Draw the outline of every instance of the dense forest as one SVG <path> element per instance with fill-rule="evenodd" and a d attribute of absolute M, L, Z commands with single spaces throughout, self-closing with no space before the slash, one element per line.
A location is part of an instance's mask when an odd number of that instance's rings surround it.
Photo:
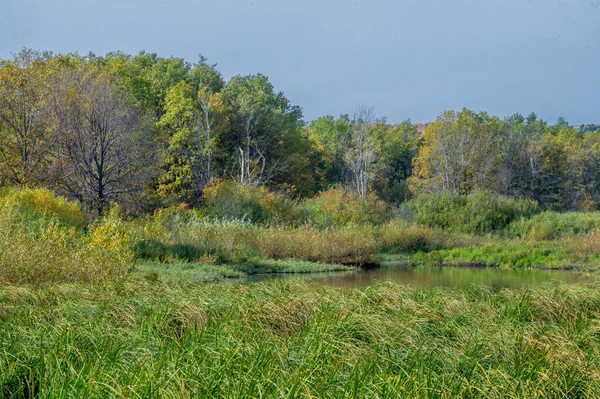
<path fill-rule="evenodd" d="M 407 120 L 394 126 L 365 105 L 344 116 L 323 116 L 307 124 L 299 106 L 294 105 L 261 74 L 233 77 L 226 82 L 215 66 L 202 56 L 193 64 L 178 58 L 163 58 L 144 52 L 134 56 L 116 52 L 101 56 L 60 55 L 24 50 L 13 58 L 0 61 L 0 186 L 42 186 L 83 204 L 89 215 L 102 214 L 114 202 L 133 213 L 150 213 L 157 209 L 185 203 L 199 209 L 207 202 L 207 195 L 227 182 L 238 185 L 229 190 L 259 187 L 296 201 L 333 191 L 358 198 L 376 198 L 394 206 L 420 194 L 443 191 L 458 196 L 482 191 L 505 197 L 517 197 L 536 201 L 543 210 L 594 210 L 600 201 L 600 130 L 569 126 L 562 117 L 552 126 L 532 113 L 525 117 L 517 114 L 503 119 L 467 109 L 443 112 L 423 129 Z"/>

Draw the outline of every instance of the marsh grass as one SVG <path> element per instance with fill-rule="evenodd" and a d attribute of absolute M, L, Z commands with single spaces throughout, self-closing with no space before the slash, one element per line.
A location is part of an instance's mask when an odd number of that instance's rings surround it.
<path fill-rule="evenodd" d="M 410 253 L 421 251 L 428 252 L 433 250 L 442 249 L 465 247 L 471 246 L 485 242 L 485 238 L 466 234 L 452 233 L 447 232 L 440 229 L 432 228 L 401 220 L 393 220 L 385 224 L 373 228 L 377 240 L 380 245 L 380 249 L 383 253 L 390 254 Z"/>
<path fill-rule="evenodd" d="M 128 280 L 102 287 L 77 284 L 54 285 L 38 289 L 10 286 L 0 288 L 0 397 L 32 397 L 254 397 L 389 398 L 408 397 L 449 398 L 462 397 L 501 398 L 594 397 L 600 396 L 600 286 L 570 286 L 552 283 L 535 289 L 494 291 L 477 285 L 461 289 L 433 289 L 417 290 L 389 283 L 376 284 L 363 291 L 318 287 L 298 282 L 272 282 L 249 285 L 228 284 L 176 285 L 142 279 Z"/>
<path fill-rule="evenodd" d="M 308 226 L 295 227 L 275 226 L 260 226 L 241 221 L 202 218 L 194 214 L 168 213 L 158 213 L 143 223 L 137 247 L 137 253 L 140 258 L 156 260 L 162 262 L 195 262 L 206 256 L 213 257 L 217 263 L 230 264 L 241 264 L 257 258 L 286 259 L 292 258 L 303 261 L 353 265 L 376 264 L 379 247 L 373 229 L 357 225 L 349 225 L 342 228 L 321 230 Z"/>
<path fill-rule="evenodd" d="M 568 239 L 560 241 L 538 241 L 490 239 L 487 243 L 476 246 L 438 250 L 427 253 L 421 252 L 415 255 L 413 260 L 414 264 L 439 265 L 490 266 L 536 268 L 576 269 L 583 270 L 597 270 L 600 264 L 600 251 L 598 247 L 599 240 L 597 232 L 578 239 Z"/>
<path fill-rule="evenodd" d="M 269 259 L 257 259 L 240 265 L 236 265 L 235 268 L 242 271 L 247 274 L 277 274 L 281 273 L 296 274 L 315 273 L 338 272 L 349 272 L 356 271 L 356 268 L 349 266 L 338 264 L 332 264 L 301 261 L 294 259 L 285 259 L 281 260 Z"/>
<path fill-rule="evenodd" d="M 518 237 L 530 240 L 553 240 L 577 237 L 582 237 L 600 229 L 600 212 L 568 212 L 562 213 L 547 211 L 534 216 L 529 219 L 524 218 L 514 222 L 507 228 L 507 235 L 514 237 Z"/>
<path fill-rule="evenodd" d="M 248 275 L 261 274 L 294 274 L 340 272 L 354 272 L 357 268 L 336 264 L 328 264 L 300 261 L 293 259 L 276 260 L 272 259 L 256 259 L 242 264 L 234 265 L 223 265 L 205 264 L 193 262 L 187 263 L 161 263 L 153 261 L 138 261 L 131 271 L 132 277 L 141 277 L 149 281 L 158 281 L 182 284 L 194 284 L 202 282 L 211 282 L 231 280 L 244 280 Z"/>
<path fill-rule="evenodd" d="M 241 271 L 237 270 L 230 266 L 226 265 L 215 265 L 195 263 L 182 263 L 168 264 L 151 261 L 142 261 L 136 263 L 131 272 L 133 276 L 140 276 L 149 281 L 160 281 L 172 283 L 187 284 L 193 284 L 203 282 L 208 282 L 223 281 L 229 279 L 243 279 L 246 275 Z"/>

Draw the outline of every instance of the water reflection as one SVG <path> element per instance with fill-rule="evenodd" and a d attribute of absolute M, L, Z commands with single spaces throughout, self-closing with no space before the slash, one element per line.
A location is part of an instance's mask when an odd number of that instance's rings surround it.
<path fill-rule="evenodd" d="M 250 282 L 261 281 L 269 279 L 302 279 L 318 285 L 328 285 L 343 288 L 364 288 L 376 282 L 390 281 L 408 285 L 419 288 L 428 287 L 462 287 L 474 284 L 482 284 L 496 289 L 534 287 L 546 282 L 557 280 L 572 284 L 599 281 L 600 277 L 599 273 L 551 270 L 525 270 L 521 269 L 507 270 L 496 268 L 431 267 L 425 266 L 412 267 L 404 265 L 397 265 L 352 273 L 330 273 L 303 275 L 283 275 L 253 276 L 249 277 Z"/>

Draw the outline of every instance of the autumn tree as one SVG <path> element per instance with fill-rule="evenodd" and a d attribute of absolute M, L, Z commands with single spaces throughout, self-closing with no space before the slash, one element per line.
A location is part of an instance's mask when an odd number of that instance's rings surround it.
<path fill-rule="evenodd" d="M 149 144 L 143 140 L 141 112 L 132 106 L 126 97 L 106 74 L 92 66 L 71 71 L 64 71 L 62 78 L 56 85 L 57 99 L 55 107 L 59 146 L 56 152 L 57 188 L 70 196 L 78 199 L 90 209 L 94 209 L 101 215 L 110 201 L 125 200 L 128 196 L 138 193 L 141 189 L 145 171 L 152 161 L 152 152 L 145 146 Z"/>
<path fill-rule="evenodd" d="M 5 180 L 13 184 L 30 184 L 38 182 L 43 179 L 48 165 L 48 157 L 53 147 L 55 137 L 52 133 L 52 119 L 50 115 L 50 102 L 49 89 L 46 76 L 49 72 L 45 60 L 41 54 L 28 50 L 24 50 L 11 60 L 3 61 L 0 65 L 0 181 Z"/>
<path fill-rule="evenodd" d="M 447 111 L 438 117 L 436 121 L 428 126 L 423 133 L 423 144 L 417 157 L 414 161 L 414 171 L 410 181 L 412 189 L 416 192 L 448 191 L 455 194 L 466 194 L 476 189 L 496 189 L 498 185 L 498 149 L 499 135 L 501 123 L 497 118 L 491 117 L 484 113 L 475 113 L 464 108 L 459 114 L 453 111 Z"/>

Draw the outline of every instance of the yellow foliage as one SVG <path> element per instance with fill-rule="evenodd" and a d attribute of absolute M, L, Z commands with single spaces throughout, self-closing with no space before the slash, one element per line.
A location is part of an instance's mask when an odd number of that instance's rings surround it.
<path fill-rule="evenodd" d="M 46 192 L 34 190 L 23 190 L 24 192 L 12 192 L 0 201 L 0 282 L 40 284 L 55 281 L 81 281 L 98 282 L 108 278 L 116 278 L 125 274 L 133 261 L 132 237 L 115 209 L 106 218 L 91 227 L 88 235 L 84 230 L 68 224 L 63 221 L 84 223 L 78 212 L 78 205 L 50 195 Z"/>
<path fill-rule="evenodd" d="M 26 188 L 18 190 L 8 190 L 0 194 L 0 203 L 13 202 L 18 208 L 20 213 L 25 216 L 33 216 L 42 215 L 57 218 L 60 222 L 73 227 L 80 228 L 84 226 L 85 221 L 85 217 L 79 204 L 55 195 L 52 191 L 44 189 L 33 189 Z"/>
<path fill-rule="evenodd" d="M 389 206 L 384 202 L 380 200 L 372 193 L 363 198 L 356 195 L 335 189 L 330 189 L 321 193 L 313 199 L 305 201 L 304 205 L 311 214 L 311 219 L 316 225 L 321 227 L 342 226 L 352 223 L 379 223 L 385 220 Z"/>

